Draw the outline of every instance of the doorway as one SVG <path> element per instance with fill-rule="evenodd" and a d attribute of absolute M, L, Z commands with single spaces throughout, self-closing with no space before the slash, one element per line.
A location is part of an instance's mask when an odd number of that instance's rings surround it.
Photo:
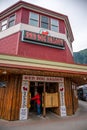
<path fill-rule="evenodd" d="M 58 83 L 54 83 L 44 82 L 46 83 L 42 82 L 30 82 L 30 88 L 31 98 L 35 96 L 36 91 L 39 93 L 41 98 L 40 97 L 41 103 L 41 115 L 43 115 L 45 117 L 49 112 L 53 112 L 57 111 L 59 103 L 59 96 L 58 92 L 59 94 L 58 87 Z M 29 116 L 32 118 L 36 116 L 37 114 L 37 110 L 36 103 L 33 99 L 32 101 L 30 101 Z"/>
<path fill-rule="evenodd" d="M 41 115 L 43 110 L 42 107 L 42 100 L 43 86 L 43 82 L 30 82 L 30 88 L 31 98 L 35 96 L 35 94 L 37 91 L 40 95 L 41 106 L 40 110 L 41 108 Z M 36 100 L 31 100 L 30 102 L 30 106 L 29 113 L 31 113 L 35 115 L 37 115 L 37 106 L 35 105 L 37 105 L 35 101 Z"/>

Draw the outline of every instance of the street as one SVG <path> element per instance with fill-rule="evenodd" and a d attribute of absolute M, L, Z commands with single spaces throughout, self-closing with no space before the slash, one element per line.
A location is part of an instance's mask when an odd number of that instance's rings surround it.
<path fill-rule="evenodd" d="M 54 130 L 87 130 L 87 102 L 83 101 L 79 101 L 79 107 L 75 115 L 66 117 L 60 117 L 52 113 L 50 113 L 45 117 L 47 118 L 39 117 L 38 117 L 30 119 L 23 121 L 10 121 L 10 122 L 8 121 L 0 120 L 0 130 L 49 130 L 47 129 Z"/>

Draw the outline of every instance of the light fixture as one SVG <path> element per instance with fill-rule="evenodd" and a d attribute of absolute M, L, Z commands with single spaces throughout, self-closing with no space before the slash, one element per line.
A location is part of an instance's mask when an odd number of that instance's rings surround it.
<path fill-rule="evenodd" d="M 86 77 L 82 78 L 85 80 L 86 80 Z"/>
<path fill-rule="evenodd" d="M 3 74 L 7 74 L 7 71 L 6 70 L 1 73 Z"/>

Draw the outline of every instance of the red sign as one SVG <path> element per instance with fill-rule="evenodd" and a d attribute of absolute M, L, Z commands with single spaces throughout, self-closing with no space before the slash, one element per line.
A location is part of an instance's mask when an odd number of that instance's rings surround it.
<path fill-rule="evenodd" d="M 60 39 L 53 37 L 42 34 L 44 33 L 41 34 L 27 31 L 23 31 L 22 34 L 22 41 L 27 42 L 38 44 L 52 47 L 64 49 L 65 48 L 64 45 L 64 41 L 61 39 Z"/>

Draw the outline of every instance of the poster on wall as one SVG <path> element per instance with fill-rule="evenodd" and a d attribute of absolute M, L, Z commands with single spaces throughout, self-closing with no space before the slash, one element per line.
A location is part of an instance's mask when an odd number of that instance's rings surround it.
<path fill-rule="evenodd" d="M 20 120 L 26 120 L 28 117 L 28 108 L 21 108 L 20 111 Z"/>

